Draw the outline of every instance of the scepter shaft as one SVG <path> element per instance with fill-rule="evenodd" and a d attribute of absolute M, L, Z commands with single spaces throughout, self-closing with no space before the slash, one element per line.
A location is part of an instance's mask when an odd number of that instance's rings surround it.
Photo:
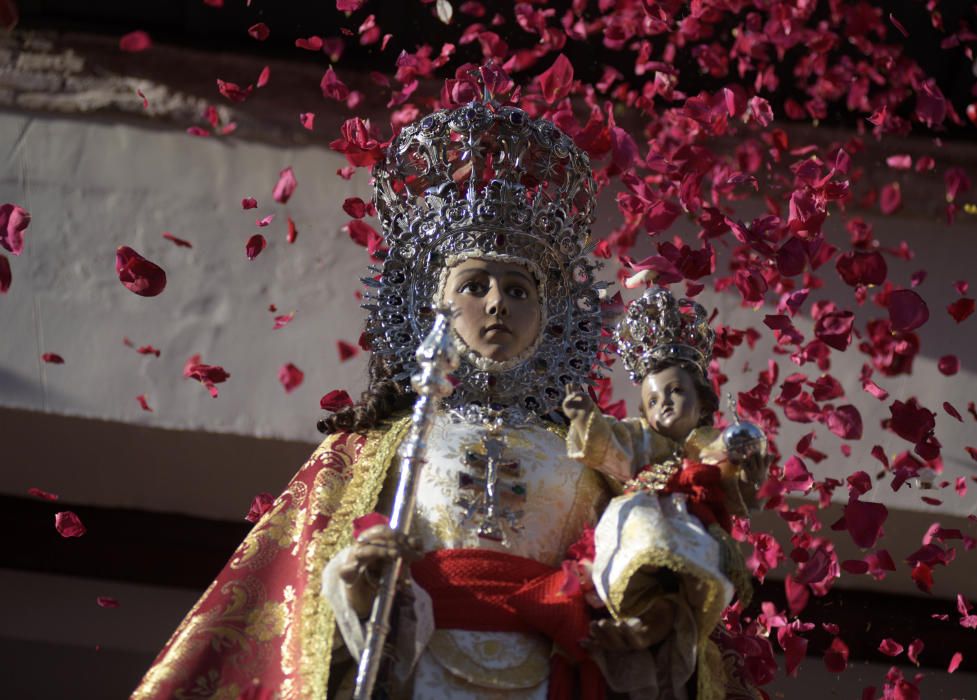
<path fill-rule="evenodd" d="M 458 359 L 451 342 L 449 330 L 450 319 L 447 313 L 439 313 L 430 333 L 418 349 L 417 357 L 422 370 L 411 378 L 413 386 L 418 395 L 414 405 L 410 431 L 400 450 L 400 471 L 389 523 L 392 530 L 406 536 L 411 528 L 420 473 L 426 452 L 428 439 L 441 397 L 449 395 L 453 389 L 445 376 L 458 365 Z M 367 625 L 364 649 L 359 661 L 353 700 L 370 700 L 377 678 L 387 637 L 390 630 L 390 618 L 404 561 L 398 555 L 385 569 L 380 578 L 378 590 Z"/>

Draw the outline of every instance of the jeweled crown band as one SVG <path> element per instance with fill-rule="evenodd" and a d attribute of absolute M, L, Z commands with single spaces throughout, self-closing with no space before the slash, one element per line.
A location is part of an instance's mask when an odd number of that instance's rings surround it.
<path fill-rule="evenodd" d="M 711 358 L 715 335 L 708 323 L 706 309 L 696 302 L 684 298 L 676 300 L 666 288 L 652 287 L 629 305 L 625 317 L 618 325 L 615 336 L 618 351 L 633 382 L 640 382 L 658 366 L 667 361 L 689 363 L 699 368 L 703 376 L 707 376 L 708 365 Z"/>

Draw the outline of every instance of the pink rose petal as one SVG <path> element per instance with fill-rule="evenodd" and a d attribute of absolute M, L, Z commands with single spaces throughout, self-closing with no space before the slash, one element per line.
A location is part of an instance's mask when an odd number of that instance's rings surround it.
<path fill-rule="evenodd" d="M 353 520 L 353 538 L 356 539 L 365 531 L 378 525 L 387 525 L 389 522 L 389 518 L 381 513 L 372 512 Z"/>
<path fill-rule="evenodd" d="M 141 394 L 135 397 L 143 411 L 153 412 L 153 409 L 149 406 L 147 398 L 145 394 Z"/>
<path fill-rule="evenodd" d="M 222 367 L 218 366 L 208 365 L 201 363 L 201 357 L 198 353 L 188 358 L 184 366 L 183 373 L 183 377 L 194 379 L 202 383 L 214 399 L 219 395 L 215 385 L 225 381 L 231 376 Z"/>
<path fill-rule="evenodd" d="M 248 514 L 244 517 L 248 522 L 257 523 L 264 514 L 273 507 L 275 499 L 272 493 L 263 492 L 256 495 L 253 499 Z"/>
<path fill-rule="evenodd" d="M 270 66 L 265 65 L 261 70 L 255 84 L 258 89 L 262 88 L 266 86 L 269 82 L 270 78 Z"/>
<path fill-rule="evenodd" d="M 346 100 L 350 93 L 350 89 L 339 79 L 331 66 L 326 71 L 320 82 L 320 87 L 323 97 L 340 101 Z"/>
<path fill-rule="evenodd" d="M 311 112 L 300 113 L 299 117 L 301 125 L 307 130 L 312 131 L 314 127 L 315 114 Z"/>
<path fill-rule="evenodd" d="M 324 395 L 320 400 L 320 407 L 324 410 L 333 412 L 337 412 L 354 404 L 349 394 L 344 390 L 333 390 Z"/>
<path fill-rule="evenodd" d="M 283 387 L 286 393 L 290 393 L 299 387 L 302 383 L 304 379 L 304 373 L 298 367 L 291 363 L 286 363 L 279 369 L 278 376 L 279 380 Z"/>
<path fill-rule="evenodd" d="M 954 355 L 943 355 L 938 362 L 938 368 L 941 373 L 947 376 L 955 375 L 959 370 L 960 364 L 959 359 Z"/>
<path fill-rule="evenodd" d="M 135 53 L 147 50 L 152 47 L 152 40 L 147 32 L 139 30 L 137 30 L 126 34 L 121 37 L 119 43 L 119 47 L 122 51 Z"/>
<path fill-rule="evenodd" d="M 116 598 L 107 596 L 99 596 L 96 598 L 96 602 L 99 607 L 111 609 L 118 608 L 120 607 L 120 603 Z"/>
<path fill-rule="evenodd" d="M 897 656 L 903 652 L 904 648 L 901 644 L 890 638 L 886 638 L 879 644 L 879 651 L 888 656 L 893 657 Z"/>
<path fill-rule="evenodd" d="M 270 30 L 266 24 L 262 22 L 259 22 L 249 27 L 248 34 L 253 38 L 259 41 L 265 41 L 270 35 Z"/>
<path fill-rule="evenodd" d="M 15 256 L 19 256 L 23 252 L 24 242 L 24 232 L 31 222 L 31 215 L 23 208 L 14 204 L 7 203 L 0 206 L 0 245 Z"/>
<path fill-rule="evenodd" d="M 274 317 L 274 323 L 273 330 L 282 329 L 292 321 L 294 317 L 296 312 L 293 311 L 287 314 L 281 315 Z"/>
<path fill-rule="evenodd" d="M 70 511 L 56 512 L 55 519 L 55 525 L 56 529 L 61 536 L 65 538 L 83 536 L 87 531 L 84 525 L 78 516 L 74 513 Z"/>
<path fill-rule="evenodd" d="M 289 166 L 280 171 L 279 179 L 273 191 L 273 197 L 275 201 L 283 204 L 287 203 L 297 187 L 297 182 L 295 178 L 293 169 Z"/>
<path fill-rule="evenodd" d="M 949 663 L 947 671 L 949 673 L 954 673 L 963 661 L 963 654 L 959 651 L 954 653 Z"/>
<path fill-rule="evenodd" d="M 257 208 L 258 204 L 255 198 L 251 197 L 244 197 L 241 202 L 242 209 L 246 210 L 251 209 Z"/>
<path fill-rule="evenodd" d="M 56 501 L 60 498 L 57 494 L 40 489 L 41 488 L 32 487 L 27 490 L 28 495 L 50 501 Z"/>
<path fill-rule="evenodd" d="M 41 359 L 46 363 L 53 364 L 64 364 L 65 361 L 62 356 L 56 353 L 46 352 L 41 355 Z"/>
<path fill-rule="evenodd" d="M 163 232 L 162 235 L 163 238 L 172 242 L 178 247 L 192 248 L 193 246 L 190 242 L 175 236 L 169 232 Z"/>
<path fill-rule="evenodd" d="M 538 82 L 543 98 L 547 103 L 552 104 L 565 97 L 569 94 L 573 84 L 574 70 L 572 65 L 565 55 L 560 53 L 550 67 L 538 76 Z"/>
<path fill-rule="evenodd" d="M 287 232 L 286 239 L 288 244 L 292 244 L 296 241 L 298 233 L 296 225 L 294 221 L 291 217 L 287 217 Z"/>
<path fill-rule="evenodd" d="M 223 80 L 218 78 L 216 81 L 220 94 L 229 100 L 238 103 L 243 102 L 249 97 L 253 90 L 253 85 L 249 85 L 244 88 L 235 83 Z"/>
<path fill-rule="evenodd" d="M 266 216 L 256 220 L 256 227 L 266 227 L 273 221 L 275 214 L 268 214 Z"/>

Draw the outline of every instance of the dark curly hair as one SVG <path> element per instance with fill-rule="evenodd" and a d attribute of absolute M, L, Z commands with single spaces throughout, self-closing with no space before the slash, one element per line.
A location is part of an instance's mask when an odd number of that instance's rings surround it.
<path fill-rule="evenodd" d="M 693 380 L 699 400 L 701 412 L 700 419 L 696 427 L 709 426 L 714 425 L 715 415 L 719 408 L 719 398 L 712 384 L 698 364 L 684 360 L 669 358 L 656 363 L 650 370 L 648 374 L 653 374 L 672 367 L 677 367 L 689 373 Z"/>
<path fill-rule="evenodd" d="M 359 401 L 353 405 L 318 421 L 317 428 L 321 433 L 328 434 L 339 432 L 361 432 L 375 427 L 395 413 L 410 409 L 417 397 L 415 393 L 405 388 L 392 378 L 401 370 L 383 360 L 380 356 L 373 354 L 370 358 L 368 367 L 369 381 L 368 388 L 362 394 Z"/>

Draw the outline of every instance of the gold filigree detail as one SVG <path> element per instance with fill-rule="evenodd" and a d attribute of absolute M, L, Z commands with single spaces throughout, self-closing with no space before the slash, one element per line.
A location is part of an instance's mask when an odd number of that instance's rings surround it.
<path fill-rule="evenodd" d="M 283 634 L 285 630 L 287 609 L 285 604 L 268 600 L 262 606 L 251 611 L 245 619 L 246 626 L 244 632 L 247 637 L 255 639 L 260 642 L 266 642 Z"/>
<path fill-rule="evenodd" d="M 541 639 L 532 639 L 532 644 L 526 650 L 526 657 L 516 665 L 503 667 L 494 667 L 485 665 L 458 646 L 450 630 L 436 630 L 429 641 L 427 648 L 442 667 L 468 682 L 480 687 L 503 690 L 528 689 L 538 685 L 549 676 L 549 664 L 548 659 L 553 645 Z M 487 654 L 488 657 L 497 656 L 499 649 L 493 654 Z M 498 643 L 494 638 L 489 642 Z"/>

